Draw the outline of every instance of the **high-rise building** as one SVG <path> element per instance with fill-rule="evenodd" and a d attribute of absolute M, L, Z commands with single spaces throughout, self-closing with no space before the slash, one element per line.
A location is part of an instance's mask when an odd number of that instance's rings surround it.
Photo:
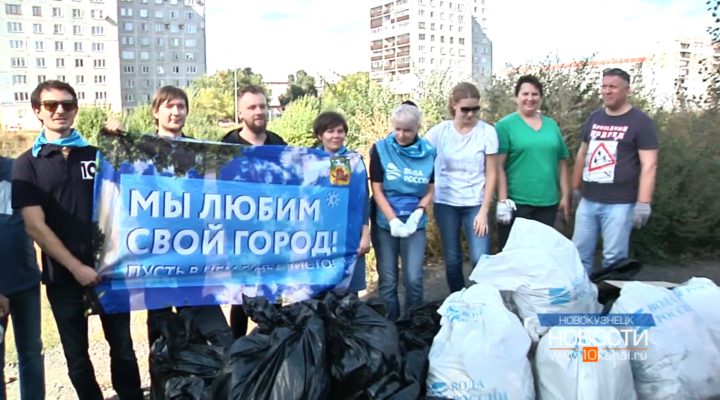
<path fill-rule="evenodd" d="M 38 129 L 40 124 L 35 117 L 29 102 L 30 94 L 39 82 L 51 79 L 62 80 L 72 85 L 77 93 L 80 105 L 105 105 L 114 111 L 130 108 L 142 102 L 148 102 L 157 88 L 164 85 L 188 86 L 192 80 L 206 73 L 204 6 L 203 0 L 6 0 L 0 1 L 0 81 L 0 123 L 4 129 Z"/>
<path fill-rule="evenodd" d="M 200 0 L 120 0 L 118 6 L 118 30 L 120 46 L 120 70 L 123 108 L 131 108 L 141 103 L 148 103 L 157 88 L 167 85 L 186 87 L 206 72 L 205 37 L 205 19 L 204 2 Z"/>
<path fill-rule="evenodd" d="M 371 2 L 370 17 L 370 75 L 372 79 L 388 85 L 395 93 L 409 93 L 418 86 L 419 80 L 426 78 L 433 73 L 441 74 L 452 83 L 471 79 L 481 86 L 488 84 L 492 74 L 492 44 L 485 32 L 486 17 L 485 0 L 391 0 Z"/>
<path fill-rule="evenodd" d="M 95 0 L 77 1 L 30 1 L 11 0 L 0 2 L 0 55 L 0 120 L 5 129 L 36 129 L 41 127 L 30 106 L 30 94 L 38 83 L 51 79 L 57 79 L 70 83 L 75 88 L 81 105 L 105 104 L 119 110 L 121 97 L 118 52 L 117 27 L 113 22 L 117 20 L 116 1 Z"/>

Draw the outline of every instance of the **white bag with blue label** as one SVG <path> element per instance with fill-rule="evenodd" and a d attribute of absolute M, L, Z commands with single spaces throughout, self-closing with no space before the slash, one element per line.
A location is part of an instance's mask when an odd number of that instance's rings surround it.
<path fill-rule="evenodd" d="M 497 289 L 486 285 L 474 285 L 469 288 L 451 294 L 437 311 L 441 316 L 441 329 L 435 337 L 429 355 L 429 368 L 427 384 L 427 397 L 469 399 L 486 399 L 531 400 L 535 398 L 532 371 L 527 357 L 531 342 L 517 316 L 506 309 Z"/>
<path fill-rule="evenodd" d="M 634 387 L 632 371 L 625 338 L 617 328 L 608 326 L 585 327 L 563 326 L 554 326 L 538 343 L 534 363 L 538 400 L 564 400 L 568 399 L 585 400 L 633 400 L 637 399 Z"/>
<path fill-rule="evenodd" d="M 548 330 L 537 322 L 537 313 L 597 313 L 603 309 L 597 299 L 597 287 L 591 283 L 573 243 L 555 229 L 539 222 L 521 218 L 516 218 L 506 245 L 501 253 L 490 256 L 482 256 L 469 278 L 474 282 L 492 285 L 498 289 L 514 291 L 513 298 L 529 335 L 535 340 Z"/>
<path fill-rule="evenodd" d="M 693 277 L 684 284 L 673 289 L 674 292 L 698 314 L 708 327 L 718 343 L 720 343 L 720 288 L 712 280 L 702 277 Z"/>
<path fill-rule="evenodd" d="M 622 287 L 620 296 L 613 305 L 612 313 L 634 314 L 639 313 L 652 314 L 656 326 L 646 328 L 636 327 L 636 339 L 647 342 L 646 348 L 633 349 L 630 354 L 636 392 L 640 400 L 691 400 L 709 399 L 720 395 L 720 345 L 711 334 L 709 328 L 692 308 L 671 290 L 639 282 L 629 282 Z"/>

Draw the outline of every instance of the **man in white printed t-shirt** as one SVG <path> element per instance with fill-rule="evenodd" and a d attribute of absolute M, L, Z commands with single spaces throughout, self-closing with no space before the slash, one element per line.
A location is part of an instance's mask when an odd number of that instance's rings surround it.
<path fill-rule="evenodd" d="M 458 291 L 466 287 L 462 268 L 463 258 L 460 242 L 460 233 L 462 228 L 469 245 L 471 262 L 474 268 L 482 254 L 488 254 L 490 245 L 490 231 L 489 214 L 496 182 L 496 156 L 498 149 L 498 138 L 493 126 L 478 119 L 480 93 L 473 84 L 465 82 L 454 87 L 449 100 L 448 109 L 452 119 L 444 121 L 430 129 L 424 137 L 436 148 L 435 175 L 434 214 L 440 233 L 446 267 L 446 275 L 450 292 Z"/>

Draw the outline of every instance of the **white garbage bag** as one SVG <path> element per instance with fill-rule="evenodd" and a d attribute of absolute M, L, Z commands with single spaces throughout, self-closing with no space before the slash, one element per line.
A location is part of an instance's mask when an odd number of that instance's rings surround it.
<path fill-rule="evenodd" d="M 674 288 L 673 291 L 698 314 L 708 327 L 718 343 L 720 343 L 720 288 L 712 280 L 702 277 L 694 277 L 681 286 Z"/>
<path fill-rule="evenodd" d="M 527 355 L 531 343 L 517 316 L 506 309 L 497 289 L 486 285 L 474 285 L 469 288 L 452 294 L 447 298 L 437 312 L 442 315 L 441 328 L 435 337 L 429 355 L 429 370 L 427 384 L 427 395 L 444 398 L 477 399 L 531 400 L 535 398 L 532 372 Z"/>
<path fill-rule="evenodd" d="M 530 336 L 534 339 L 546 331 L 536 320 L 538 313 L 594 313 L 602 311 L 602 307 L 597 300 L 597 287 L 591 283 L 572 242 L 553 228 L 539 222 L 516 217 L 507 243 L 502 252 L 496 255 L 481 257 L 469 278 L 474 282 L 492 285 L 500 290 L 514 291 L 513 298 Z"/>
<path fill-rule="evenodd" d="M 656 325 L 649 328 L 636 328 L 636 338 L 640 343 L 628 343 L 632 347 L 641 347 L 644 341 L 643 336 L 647 339 L 647 350 L 632 350 L 630 355 L 636 391 L 640 400 L 686 399 L 690 400 L 707 399 L 720 395 L 720 344 L 716 342 L 703 320 L 693 309 L 671 290 L 639 282 L 630 282 L 625 284 L 621 290 L 620 296 L 613 305 L 612 312 L 625 314 L 646 313 L 652 314 Z"/>
<path fill-rule="evenodd" d="M 637 398 L 634 387 L 633 378 L 629 355 L 624 338 L 616 327 L 583 327 L 555 326 L 539 342 L 535 357 L 536 386 L 539 400 L 564 400 L 568 399 L 585 400 L 633 400 Z"/>

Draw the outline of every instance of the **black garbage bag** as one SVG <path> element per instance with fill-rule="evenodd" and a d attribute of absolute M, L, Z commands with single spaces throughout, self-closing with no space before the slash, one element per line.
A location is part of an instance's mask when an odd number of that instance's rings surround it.
<path fill-rule="evenodd" d="M 202 378 L 192 376 L 187 377 L 175 377 L 171 378 L 167 381 L 165 390 L 166 394 L 166 399 L 171 400 L 205 400 L 204 394 L 205 384 Z"/>
<path fill-rule="evenodd" d="M 159 322 L 162 334 L 152 345 L 150 357 L 150 369 L 152 384 L 151 391 L 155 400 L 170 398 L 168 390 L 176 387 L 178 383 L 168 387 L 169 381 L 174 378 L 182 378 L 195 377 L 202 380 L 204 387 L 211 385 L 222 364 L 223 348 L 218 346 L 212 346 L 204 344 L 189 344 L 189 335 L 184 319 L 175 313 L 167 313 Z"/>
<path fill-rule="evenodd" d="M 328 399 L 330 384 L 325 364 L 326 360 L 325 333 L 322 320 L 313 301 L 298 303 L 279 309 L 262 298 L 244 299 L 246 313 L 258 324 L 258 328 L 249 335 L 236 340 L 225 357 L 221 371 L 213 384 L 212 399 L 299 400 Z"/>
<path fill-rule="evenodd" d="M 406 385 L 397 372 L 400 368 L 401 362 L 397 330 L 394 323 L 385 317 L 387 310 L 382 303 L 374 302 L 365 303 L 353 294 L 340 298 L 333 294 L 329 294 L 324 297 L 326 330 L 328 338 L 328 362 L 332 385 L 332 399 L 386 399 L 395 398 L 393 394 Z"/>
<path fill-rule="evenodd" d="M 195 306 L 181 308 L 178 313 L 185 321 L 190 343 L 208 344 L 225 348 L 226 349 L 230 347 L 234 340 L 231 329 L 222 311 L 219 307 L 211 306 Z"/>
<path fill-rule="evenodd" d="M 639 261 L 632 259 L 622 259 L 610 266 L 594 272 L 590 275 L 590 279 L 593 283 L 598 284 L 603 281 L 608 280 L 632 281 L 644 266 Z M 606 314 L 610 312 L 614 303 L 620 295 L 620 290 L 613 286 L 605 285 L 598 285 L 598 300 L 603 306 L 602 314 Z"/>
<path fill-rule="evenodd" d="M 439 301 L 411 307 L 402 319 L 396 322 L 402 357 L 401 376 L 408 385 L 404 390 L 408 398 L 420 398 L 426 394 L 426 382 L 428 374 L 429 364 L 428 356 L 434 338 L 439 331 L 441 318 L 437 311 L 440 305 Z"/>

